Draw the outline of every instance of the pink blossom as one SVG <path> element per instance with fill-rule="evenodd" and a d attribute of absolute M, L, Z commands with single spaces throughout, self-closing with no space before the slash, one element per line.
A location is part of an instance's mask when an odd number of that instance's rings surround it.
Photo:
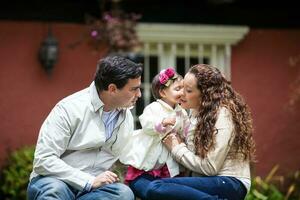
<path fill-rule="evenodd" d="M 104 14 L 104 20 L 109 21 L 113 18 L 108 14 Z"/>
<path fill-rule="evenodd" d="M 164 73 L 170 78 L 174 76 L 175 74 L 175 70 L 172 68 L 167 68 Z"/>
<path fill-rule="evenodd" d="M 160 73 L 159 76 L 159 80 L 161 84 L 163 84 L 168 83 L 166 82 L 170 79 L 169 78 L 165 73 Z"/>
<path fill-rule="evenodd" d="M 96 30 L 92 30 L 94 31 L 90 31 L 92 32 L 90 33 L 92 37 L 94 37 L 98 36 L 98 31 Z"/>

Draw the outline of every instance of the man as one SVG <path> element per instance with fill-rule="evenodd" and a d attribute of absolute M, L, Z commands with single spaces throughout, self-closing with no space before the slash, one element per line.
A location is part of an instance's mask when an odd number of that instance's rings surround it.
<path fill-rule="evenodd" d="M 129 109 L 133 106 L 141 95 L 140 89 L 142 69 L 141 65 L 121 57 L 115 56 L 102 59 L 98 64 L 94 80 L 90 86 L 83 90 L 69 96 L 60 101 L 53 109 L 48 116 L 41 127 L 36 147 L 32 171 L 28 188 L 28 196 L 30 200 L 40 199 L 60 199 L 67 200 L 78 199 L 82 200 L 93 199 L 129 200 L 134 199 L 133 193 L 126 185 L 119 183 L 117 175 L 109 170 L 120 154 L 124 145 L 128 139 L 133 130 L 133 118 Z"/>

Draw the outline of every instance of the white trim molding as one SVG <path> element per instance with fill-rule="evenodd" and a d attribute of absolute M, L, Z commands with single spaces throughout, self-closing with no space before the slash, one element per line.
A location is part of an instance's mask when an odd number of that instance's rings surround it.
<path fill-rule="evenodd" d="M 172 24 L 150 23 L 139 23 L 137 26 L 137 32 L 139 37 L 141 41 L 149 43 L 155 42 L 162 42 L 173 43 L 171 42 L 180 43 L 192 43 L 215 44 L 226 44 L 233 45 L 239 42 L 248 33 L 249 29 L 247 26 L 236 26 L 214 25 L 199 25 L 177 24 Z"/>

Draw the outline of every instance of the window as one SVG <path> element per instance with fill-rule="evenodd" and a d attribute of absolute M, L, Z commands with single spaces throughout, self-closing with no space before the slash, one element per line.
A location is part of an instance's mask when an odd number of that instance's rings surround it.
<path fill-rule="evenodd" d="M 153 101 L 154 99 L 151 93 L 151 82 L 154 76 L 161 70 L 168 67 L 174 67 L 179 74 L 184 75 L 187 71 L 189 67 L 195 64 L 200 63 L 212 64 L 214 66 L 218 67 L 225 76 L 230 79 L 231 46 L 235 44 L 243 38 L 248 31 L 248 27 L 236 26 L 217 26 L 191 25 L 157 24 L 139 24 L 137 30 L 140 39 L 143 44 L 141 51 L 141 56 L 138 61 L 144 63 L 144 72 L 142 80 L 142 96 L 138 101 L 133 113 L 136 121 L 136 128 L 140 128 L 140 126 L 137 118 L 142 112 L 144 107 Z"/>

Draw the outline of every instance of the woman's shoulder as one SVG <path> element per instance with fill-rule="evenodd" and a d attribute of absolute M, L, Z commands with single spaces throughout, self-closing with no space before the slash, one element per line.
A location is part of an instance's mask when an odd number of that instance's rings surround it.
<path fill-rule="evenodd" d="M 231 116 L 231 112 L 227 107 L 223 106 L 219 108 L 218 115 L 221 116 Z"/>
<path fill-rule="evenodd" d="M 217 128 L 221 128 L 228 127 L 232 125 L 232 121 L 231 112 L 228 108 L 224 107 L 221 107 L 218 112 L 217 120 L 216 122 L 216 126 Z"/>

